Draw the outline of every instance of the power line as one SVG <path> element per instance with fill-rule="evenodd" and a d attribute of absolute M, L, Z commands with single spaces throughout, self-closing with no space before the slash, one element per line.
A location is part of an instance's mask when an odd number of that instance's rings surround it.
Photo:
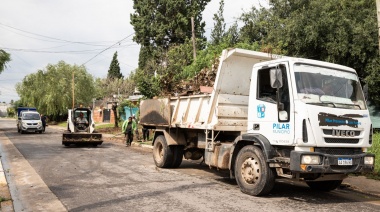
<path fill-rule="evenodd" d="M 95 58 L 96 57 L 105 51 L 109 49 L 118 44 L 120 45 L 120 43 L 131 36 L 135 34 L 136 33 L 131 33 L 131 34 L 122 39 L 114 44 L 106 48 L 91 58 L 81 65 L 84 65 Z"/>
<path fill-rule="evenodd" d="M 20 34 L 13 31 L 13 33 L 15 33 L 19 35 L 35 39 L 50 42 L 58 42 L 62 43 L 62 42 L 78 44 L 94 46 L 107 46 L 105 45 L 95 44 L 93 43 L 111 42 L 115 42 L 113 41 L 99 41 L 87 42 L 73 41 L 57 38 L 40 34 L 16 28 L 2 23 L 0 23 L 0 26 L 6 27 L 29 34 L 42 37 L 45 38 L 50 39 L 52 40 L 46 40 L 32 37 Z"/>
<path fill-rule="evenodd" d="M 21 49 L 4 47 L 0 47 L 2 49 L 10 51 L 30 52 L 37 53 L 71 53 L 75 54 L 86 53 L 91 53 L 95 51 L 104 50 L 102 49 L 98 49 L 80 50 L 76 50 L 58 51 L 46 51 L 38 49 Z M 121 48 L 135 45 L 139 45 L 135 43 L 131 43 L 133 44 L 119 45 L 121 46 L 111 47 L 112 48 Z M 45 49 L 51 49 L 49 48 L 42 48 Z"/>

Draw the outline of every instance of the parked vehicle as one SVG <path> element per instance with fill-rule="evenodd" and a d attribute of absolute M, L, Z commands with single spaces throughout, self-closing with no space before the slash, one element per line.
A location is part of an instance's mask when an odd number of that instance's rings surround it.
<path fill-rule="evenodd" d="M 299 58 L 285 57 L 241 49 L 224 50 L 221 56 L 214 86 L 211 94 L 144 100 L 140 105 L 140 124 L 147 128 L 155 129 L 153 145 L 153 158 L 157 167 L 166 168 L 174 168 L 179 167 L 183 159 L 198 160 L 203 157 L 205 163 L 211 167 L 230 170 L 230 176 L 236 180 L 242 192 L 256 196 L 268 194 L 274 186 L 276 176 L 305 181 L 310 188 L 323 191 L 327 191 L 337 188 L 348 174 L 370 172 L 374 170 L 374 155 L 366 152 L 372 143 L 372 127 L 369 114 L 358 77 L 354 69 L 340 65 L 319 61 Z M 330 92 L 326 89 L 330 85 Z"/>
<path fill-rule="evenodd" d="M 18 132 L 22 134 L 25 132 L 35 132 L 42 133 L 44 130 L 40 116 L 40 115 L 36 110 L 36 108 L 32 108 L 20 107 L 17 111 L 18 116 L 17 123 L 17 128 Z"/>
<path fill-rule="evenodd" d="M 37 109 L 33 107 L 18 107 L 17 110 L 17 117 L 20 117 L 20 113 L 23 111 L 37 111 Z"/>
<path fill-rule="evenodd" d="M 95 123 L 92 115 L 92 111 L 87 108 L 74 108 L 73 110 L 71 109 L 68 110 L 67 131 L 63 132 L 62 144 L 66 146 L 70 146 L 71 144 L 78 145 L 92 145 L 94 146 L 101 145 L 103 141 L 101 133 L 95 133 Z M 79 118 L 81 113 L 84 119 L 88 122 L 82 122 L 78 121 L 78 116 Z"/>

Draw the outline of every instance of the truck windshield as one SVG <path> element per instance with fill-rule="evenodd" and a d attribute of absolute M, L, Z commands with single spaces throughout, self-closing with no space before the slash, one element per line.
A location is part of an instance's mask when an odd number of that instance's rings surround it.
<path fill-rule="evenodd" d="M 365 99 L 357 76 L 355 73 L 334 69 L 304 64 L 295 64 L 294 67 L 298 98 L 305 103 L 329 107 L 346 108 L 360 110 L 366 109 Z"/>

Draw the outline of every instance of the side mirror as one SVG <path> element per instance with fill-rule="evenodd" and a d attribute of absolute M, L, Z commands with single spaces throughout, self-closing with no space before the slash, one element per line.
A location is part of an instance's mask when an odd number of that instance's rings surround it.
<path fill-rule="evenodd" d="M 270 69 L 270 79 L 271 87 L 274 88 L 281 88 L 283 85 L 282 74 L 281 69 L 277 68 L 274 68 Z"/>

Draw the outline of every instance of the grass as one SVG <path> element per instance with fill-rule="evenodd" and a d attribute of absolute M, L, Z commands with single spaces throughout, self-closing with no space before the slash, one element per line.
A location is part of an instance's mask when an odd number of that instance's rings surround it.
<path fill-rule="evenodd" d="M 114 128 L 115 124 L 113 123 L 103 124 L 99 124 L 97 123 L 95 124 L 96 128 L 97 129 L 112 128 Z M 119 122 L 119 128 L 121 126 Z"/>
<path fill-rule="evenodd" d="M 375 133 L 373 136 L 373 140 L 372 147 L 367 150 L 375 155 L 375 168 L 374 172 L 373 177 L 370 178 L 375 178 L 380 179 L 380 133 Z M 371 176 L 370 174 L 369 176 Z"/>
<path fill-rule="evenodd" d="M 67 125 L 67 121 L 63 121 L 65 122 L 60 122 L 59 121 L 58 126 L 62 127 L 66 127 Z"/>

